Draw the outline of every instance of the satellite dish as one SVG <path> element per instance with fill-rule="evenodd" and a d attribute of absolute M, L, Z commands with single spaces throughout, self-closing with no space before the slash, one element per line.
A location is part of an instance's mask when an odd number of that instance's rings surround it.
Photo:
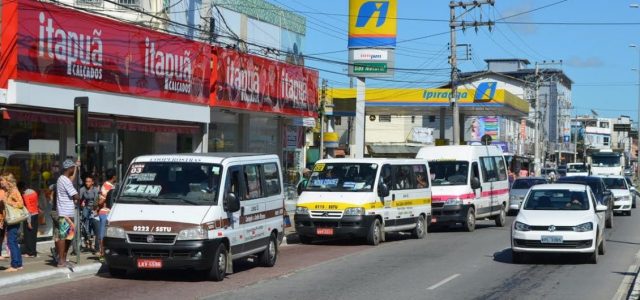
<path fill-rule="evenodd" d="M 592 114 L 597 117 L 598 115 L 598 114 L 595 110 L 591 109 Z"/>
<path fill-rule="evenodd" d="M 484 145 L 490 145 L 492 141 L 492 137 L 490 135 L 486 134 L 481 137 L 481 143 Z"/>

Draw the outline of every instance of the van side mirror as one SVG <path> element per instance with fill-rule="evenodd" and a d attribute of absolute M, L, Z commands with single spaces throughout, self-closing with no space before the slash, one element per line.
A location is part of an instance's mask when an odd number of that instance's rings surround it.
<path fill-rule="evenodd" d="M 602 193 L 606 196 L 611 196 L 612 194 L 611 190 L 606 190 Z"/>
<path fill-rule="evenodd" d="M 607 206 L 601 204 L 597 204 L 596 207 L 596 212 L 605 212 L 607 210 Z"/>
<path fill-rule="evenodd" d="M 224 207 L 225 211 L 230 212 L 235 212 L 240 210 L 240 202 L 236 195 L 235 194 L 230 192 L 225 196 L 224 201 Z"/>
<path fill-rule="evenodd" d="M 473 177 L 471 180 L 471 188 L 474 190 L 481 188 L 481 185 L 479 179 L 477 177 Z"/>
<path fill-rule="evenodd" d="M 383 198 L 389 196 L 390 193 L 389 190 L 388 186 L 384 183 L 380 182 L 378 186 L 378 196 Z"/>

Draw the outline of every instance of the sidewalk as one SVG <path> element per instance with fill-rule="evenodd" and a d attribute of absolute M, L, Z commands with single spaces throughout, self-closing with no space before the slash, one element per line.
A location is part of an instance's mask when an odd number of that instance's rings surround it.
<path fill-rule="evenodd" d="M 80 258 L 80 263 L 77 263 L 77 257 L 69 254 L 68 259 L 74 266 L 73 268 L 57 268 L 54 263 L 51 255 L 50 248 L 54 246 L 52 241 L 46 241 L 44 242 L 39 242 L 37 246 L 38 256 L 34 258 L 29 258 L 23 257 L 23 265 L 24 269 L 20 271 L 7 273 L 2 271 L 10 266 L 10 259 L 0 260 L 0 289 L 11 287 L 44 280 L 51 278 L 68 278 L 68 279 L 97 273 L 103 265 L 98 261 L 96 256 L 89 252 L 82 252 Z"/>

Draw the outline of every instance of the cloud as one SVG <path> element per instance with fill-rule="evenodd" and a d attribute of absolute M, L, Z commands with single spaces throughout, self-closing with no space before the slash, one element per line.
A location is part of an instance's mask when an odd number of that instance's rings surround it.
<path fill-rule="evenodd" d="M 504 10 L 498 18 L 509 18 L 504 21 L 519 22 L 534 22 L 531 13 L 526 13 L 510 18 L 507 17 L 529 11 L 536 8 L 533 0 L 520 1 L 516 6 L 510 7 Z M 531 35 L 537 32 L 538 28 L 535 24 L 503 24 L 503 25 L 509 26 L 517 33 L 525 35 Z"/>
<path fill-rule="evenodd" d="M 596 57 L 590 57 L 582 58 L 574 56 L 575 57 L 571 57 L 567 62 L 567 65 L 571 67 L 582 68 L 595 68 L 600 67 L 604 65 L 604 63 L 600 58 Z"/>

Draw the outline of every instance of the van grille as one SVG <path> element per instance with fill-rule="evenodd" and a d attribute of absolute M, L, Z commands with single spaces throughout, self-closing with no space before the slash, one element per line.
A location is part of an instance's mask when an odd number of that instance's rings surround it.
<path fill-rule="evenodd" d="M 314 210 L 309 212 L 312 218 L 341 218 L 343 213 L 342 211 L 318 211 Z"/>
<path fill-rule="evenodd" d="M 129 233 L 127 235 L 130 243 L 149 244 L 174 244 L 177 235 L 157 234 L 152 234 L 153 238 L 152 242 L 147 241 L 150 234 L 137 234 Z"/>

